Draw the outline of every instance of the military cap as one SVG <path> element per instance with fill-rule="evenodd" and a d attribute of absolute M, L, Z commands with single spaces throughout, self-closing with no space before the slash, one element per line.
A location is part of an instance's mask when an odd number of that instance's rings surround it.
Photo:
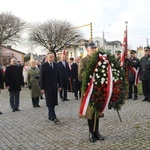
<path fill-rule="evenodd" d="M 137 53 L 136 50 L 130 50 L 130 54 L 134 54 Z"/>
<path fill-rule="evenodd" d="M 88 48 L 88 47 L 95 48 L 97 47 L 94 42 L 92 42 L 85 44 L 85 47 Z"/>
<path fill-rule="evenodd" d="M 70 60 L 74 60 L 73 56 L 72 58 L 71 56 Z"/>
<path fill-rule="evenodd" d="M 121 54 L 121 51 L 119 50 L 114 52 L 118 55 Z"/>
<path fill-rule="evenodd" d="M 144 47 L 145 52 L 146 51 L 150 51 L 150 47 Z"/>

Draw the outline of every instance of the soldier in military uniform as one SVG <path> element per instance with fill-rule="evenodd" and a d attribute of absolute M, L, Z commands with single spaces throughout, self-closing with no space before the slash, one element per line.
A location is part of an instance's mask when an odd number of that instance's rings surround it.
<path fill-rule="evenodd" d="M 115 52 L 116 54 L 116 58 L 117 62 L 120 62 L 121 56 L 121 51 L 117 51 Z"/>
<path fill-rule="evenodd" d="M 144 48 L 145 52 L 145 56 L 140 59 L 140 78 L 142 81 L 142 86 L 144 97 L 143 101 L 147 101 L 150 102 L 150 47 L 146 47 Z"/>
<path fill-rule="evenodd" d="M 134 96 L 133 100 L 137 100 L 138 96 L 138 93 L 137 82 L 136 82 L 138 77 L 139 63 L 139 58 L 138 60 L 135 56 L 136 52 L 135 50 L 131 50 L 130 52 L 130 56 L 129 60 L 127 57 L 126 61 L 128 70 L 127 68 L 127 75 L 128 73 L 127 77 L 129 84 L 129 88 L 128 99 L 131 99 L 132 97 L 132 90 L 134 87 Z"/>
<path fill-rule="evenodd" d="M 85 118 L 86 118 L 88 123 L 89 131 L 89 139 L 91 142 L 95 142 L 97 140 L 104 140 L 104 137 L 101 136 L 98 130 L 99 128 L 99 116 L 96 120 L 96 124 L 95 131 L 94 130 L 94 114 L 95 114 L 93 110 L 91 110 L 90 106 L 88 106 L 85 116 L 79 116 Z M 79 81 L 83 82 L 82 81 L 82 77 L 85 70 L 83 70 L 87 67 L 86 66 L 90 60 L 92 56 L 93 53 L 96 52 L 96 47 L 95 43 L 91 42 L 87 44 L 86 43 L 85 47 L 87 50 L 87 56 L 80 60 L 78 70 L 78 77 Z"/>

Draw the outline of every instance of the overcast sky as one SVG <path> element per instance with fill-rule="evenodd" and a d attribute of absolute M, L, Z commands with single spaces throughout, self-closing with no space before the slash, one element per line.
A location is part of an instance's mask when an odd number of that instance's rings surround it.
<path fill-rule="evenodd" d="M 125 28 L 125 21 L 128 21 L 128 44 L 130 48 L 135 49 L 140 45 L 145 46 L 147 45 L 147 38 L 149 38 L 149 45 L 150 43 L 150 0 L 0 0 L 0 12 L 10 12 L 15 15 L 30 23 L 33 22 L 42 22 L 51 19 L 57 19 L 66 20 L 70 22 L 75 26 L 79 26 L 91 23 L 92 21 L 93 27 L 93 37 L 97 36 L 102 37 L 102 30 L 105 34 L 105 39 L 108 41 L 118 40 L 123 42 L 123 35 Z M 80 28 L 80 31 L 84 33 L 86 39 L 90 37 L 90 26 Z"/>

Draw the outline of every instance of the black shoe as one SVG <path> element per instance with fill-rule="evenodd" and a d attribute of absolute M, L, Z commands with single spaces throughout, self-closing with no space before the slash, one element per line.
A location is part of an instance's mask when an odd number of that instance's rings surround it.
<path fill-rule="evenodd" d="M 143 101 L 147 101 L 149 99 L 144 98 L 146 99 L 141 100 Z"/>
<path fill-rule="evenodd" d="M 62 99 L 65 101 L 71 101 L 68 99 Z"/>
<path fill-rule="evenodd" d="M 130 97 L 129 95 L 128 99 L 132 99 L 131 95 Z"/>
<path fill-rule="evenodd" d="M 90 131 L 89 135 L 89 139 L 91 143 L 92 141 L 94 143 L 96 140 L 93 132 L 91 133 Z"/>
<path fill-rule="evenodd" d="M 2 114 L 1 110 L 0 112 L 0 116 Z"/>
<path fill-rule="evenodd" d="M 150 100 L 147 101 L 150 102 Z"/>
<path fill-rule="evenodd" d="M 20 111 L 20 109 L 18 108 L 16 108 L 15 111 Z"/>
<path fill-rule="evenodd" d="M 137 97 L 134 97 L 133 100 L 137 100 Z"/>
<path fill-rule="evenodd" d="M 15 112 L 16 109 L 15 110 L 13 107 L 12 112 Z"/>
<path fill-rule="evenodd" d="M 99 132 L 98 131 L 94 133 L 96 139 L 99 140 L 105 140 L 105 138 L 101 136 Z"/>
<path fill-rule="evenodd" d="M 40 105 L 36 105 L 36 107 L 40 107 Z"/>
<path fill-rule="evenodd" d="M 53 120 L 54 123 L 58 123 L 60 121 L 56 118 L 54 119 Z"/>
<path fill-rule="evenodd" d="M 75 97 L 76 100 L 78 100 L 78 97 Z"/>

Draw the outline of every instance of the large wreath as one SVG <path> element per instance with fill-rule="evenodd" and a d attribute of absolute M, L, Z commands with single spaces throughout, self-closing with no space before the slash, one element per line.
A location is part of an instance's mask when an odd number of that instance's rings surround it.
<path fill-rule="evenodd" d="M 98 113 L 102 113 L 107 105 L 109 109 L 113 109 L 118 111 L 119 110 L 120 110 L 122 105 L 125 103 L 126 87 L 125 74 L 124 69 L 121 68 L 114 55 L 112 55 L 108 52 L 98 50 L 92 57 L 90 61 L 88 63 L 83 74 L 82 83 L 82 90 L 83 96 L 82 103 L 80 109 L 80 114 L 83 115 L 85 114 L 87 106 L 85 106 L 90 104 L 92 110 L 93 110 Z"/>

